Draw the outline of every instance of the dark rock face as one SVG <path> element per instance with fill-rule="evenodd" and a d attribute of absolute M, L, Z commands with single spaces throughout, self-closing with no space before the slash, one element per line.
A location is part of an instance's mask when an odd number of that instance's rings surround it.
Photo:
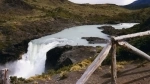
<path fill-rule="evenodd" d="M 101 26 L 103 27 L 98 27 L 98 29 L 116 29 L 114 27 L 110 26 Z"/>
<path fill-rule="evenodd" d="M 2 49 L 0 52 L 0 56 L 1 60 L 0 58 L 0 64 L 4 64 L 9 61 L 14 61 L 22 58 L 21 55 L 26 52 L 27 52 L 28 42 L 31 40 L 29 39 L 25 40 L 24 40 L 21 42 L 20 43 L 9 46 L 5 49 Z"/>
<path fill-rule="evenodd" d="M 7 4 L 12 7 L 17 7 L 22 8 L 27 10 L 31 10 L 32 8 L 32 6 L 31 6 L 22 0 L 4 0 L 4 3 Z"/>
<path fill-rule="evenodd" d="M 121 28 L 123 29 L 115 29 L 114 27 L 110 26 L 101 26 L 103 27 L 98 27 L 98 29 L 103 29 L 103 31 L 102 32 L 111 36 L 125 35 L 126 33 L 125 29 L 126 30 L 127 29 Z"/>
<path fill-rule="evenodd" d="M 118 30 L 111 26 L 101 26 L 103 27 L 98 27 L 98 29 L 103 29 L 103 31 L 102 32 L 106 34 L 112 35 L 116 35 L 117 32 L 116 31 Z"/>
<path fill-rule="evenodd" d="M 107 43 L 109 41 L 107 40 L 102 38 L 96 37 L 82 37 L 82 39 L 86 39 L 89 43 L 90 44 L 94 44 L 103 43 Z"/>
<path fill-rule="evenodd" d="M 66 51 L 72 49 L 72 47 L 70 46 L 66 46 L 64 47 L 57 47 L 47 52 L 46 66 L 46 69 L 50 67 L 50 68 L 58 68 L 60 65 L 57 65 L 60 63 L 58 63 L 62 54 Z M 68 65 L 70 62 L 70 61 L 66 60 L 66 61 L 65 63 L 65 59 L 61 62 L 63 63 L 63 61 L 65 66 L 67 63 L 66 62 L 68 61 L 69 62 Z M 61 64 L 62 67 L 63 65 L 63 64 Z M 47 67 L 48 65 L 49 67 Z"/>
<path fill-rule="evenodd" d="M 52 69 L 58 69 L 64 66 L 67 66 L 75 63 L 80 62 L 84 59 L 94 56 L 95 56 L 96 52 L 96 49 L 93 47 L 77 46 L 63 46 L 61 47 L 57 47 L 47 52 L 47 56 L 46 63 L 45 68 L 46 66 L 45 70 Z"/>

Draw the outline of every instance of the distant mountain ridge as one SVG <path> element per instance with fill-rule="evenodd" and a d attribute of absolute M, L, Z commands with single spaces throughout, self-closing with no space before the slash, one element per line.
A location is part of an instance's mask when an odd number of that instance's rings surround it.
<path fill-rule="evenodd" d="M 150 7 L 150 0 L 138 0 L 134 1 L 134 2 L 130 4 L 125 6 L 125 8 L 132 9 L 138 9 Z"/>

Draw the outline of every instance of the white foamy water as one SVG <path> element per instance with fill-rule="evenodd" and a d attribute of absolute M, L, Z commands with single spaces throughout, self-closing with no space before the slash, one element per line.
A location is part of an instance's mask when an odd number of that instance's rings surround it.
<path fill-rule="evenodd" d="M 29 44 L 29 46 L 27 54 L 24 54 L 22 60 L 17 61 L 16 66 L 16 71 L 13 75 L 20 77 L 29 78 L 27 77 L 34 76 L 36 74 L 42 74 L 44 71 L 45 67 L 46 53 L 51 49 L 57 46 L 58 42 L 54 42 L 46 44 L 37 45 L 32 43 L 31 41 Z M 23 67 L 20 67 L 21 66 Z"/>
<path fill-rule="evenodd" d="M 78 45 L 91 46 L 105 46 L 105 44 L 87 44 L 89 43 L 85 40 L 80 38 L 85 37 L 98 37 L 106 39 L 110 39 L 108 37 L 108 35 L 104 34 L 100 31 L 103 31 L 99 29 L 96 27 L 107 26 L 105 25 L 83 25 L 85 26 L 80 26 L 69 28 L 55 34 L 46 36 L 41 38 L 30 41 L 28 45 L 28 52 L 22 56 L 22 59 L 17 61 L 8 63 L 2 66 L 0 66 L 0 69 L 4 68 L 8 68 L 9 70 L 9 75 L 11 75 L 19 77 L 28 78 L 37 74 L 41 74 L 43 73 L 45 69 L 46 53 L 53 48 L 57 46 L 71 45 L 74 46 Z M 108 26 L 112 26 L 116 28 L 116 29 L 127 28 L 131 27 L 137 23 L 120 23 L 122 24 L 112 25 L 106 25 Z"/>

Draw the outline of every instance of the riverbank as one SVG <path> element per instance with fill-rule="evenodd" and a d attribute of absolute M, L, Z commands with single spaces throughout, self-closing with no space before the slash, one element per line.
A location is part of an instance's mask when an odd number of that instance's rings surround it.
<path fill-rule="evenodd" d="M 4 35 L 1 38 L 1 42 L 0 51 L 1 49 L 0 56 L 1 56 L 0 63 L 5 63 L 9 61 L 13 61 L 20 58 L 18 57 L 23 54 L 27 52 L 28 44 L 31 40 L 42 37 L 43 36 L 50 35 L 65 29 L 71 27 L 78 25 L 81 25 L 81 23 L 76 23 L 68 21 L 61 19 L 58 20 L 54 20 L 54 21 L 49 20 L 45 20 L 37 21 L 31 23 L 29 22 L 30 23 L 27 22 L 22 25 L 16 25 L 13 30 L 14 31 L 9 30 L 10 27 L 11 29 L 11 26 L 0 26 L 1 29 L 5 29 L 3 32 Z M 8 30 L 6 31 L 7 28 Z"/>
<path fill-rule="evenodd" d="M 149 74 L 150 64 L 149 62 L 145 63 L 140 63 L 140 60 L 139 62 L 133 61 L 134 62 L 129 62 L 125 64 L 123 64 L 123 62 L 117 65 L 118 66 L 117 81 L 118 84 L 148 84 L 150 82 L 150 78 Z M 111 79 L 110 66 L 104 66 L 100 67 L 96 70 L 85 84 L 109 84 L 111 83 Z M 80 70 L 82 71 L 71 72 L 67 73 L 67 77 L 66 78 L 62 80 L 58 80 L 56 75 L 54 76 L 52 76 L 51 80 L 43 81 L 45 82 L 39 81 L 37 81 L 41 84 L 43 83 L 58 84 L 75 84 L 80 77 L 81 77 L 85 70 Z"/>

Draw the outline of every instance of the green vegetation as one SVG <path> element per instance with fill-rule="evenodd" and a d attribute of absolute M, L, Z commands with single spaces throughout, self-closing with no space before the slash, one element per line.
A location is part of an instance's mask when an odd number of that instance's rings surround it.
<path fill-rule="evenodd" d="M 17 78 L 15 75 L 14 77 L 10 77 L 10 83 L 13 84 L 26 84 L 30 82 L 31 82 L 31 80 L 27 80 L 23 78 Z"/>
<path fill-rule="evenodd" d="M 4 1 L 0 1 L 0 13 L 1 11 L 0 18 L 1 18 L 0 23 L 7 25 L 10 25 L 11 23 L 16 24 L 20 24 L 18 25 L 24 24 L 24 20 L 25 21 L 29 22 L 36 21 L 43 19 L 53 19 L 51 18 L 58 19 L 63 19 L 75 22 L 79 22 L 88 24 L 91 23 L 104 23 L 110 21 L 132 22 L 139 22 L 148 17 L 149 15 L 150 8 L 143 9 L 139 10 L 129 10 L 119 6 L 111 4 L 98 5 L 80 4 L 74 4 L 66 0 L 54 0 L 56 1 L 48 0 L 43 0 L 45 1 L 39 0 L 13 0 L 15 1 L 10 0 L 6 0 Z M 6 5 L 10 5 L 8 9 L 4 9 L 8 6 Z M 125 16 L 127 17 L 124 17 Z"/>
<path fill-rule="evenodd" d="M 150 30 L 150 23 L 149 25 L 150 21 L 150 18 L 149 18 L 140 24 L 134 26 L 134 27 L 127 29 L 118 30 L 116 29 L 105 30 L 104 32 L 111 35 L 115 35 L 116 36 L 129 34 L 134 33 L 145 31 Z M 139 37 L 131 39 L 127 39 L 128 42 L 139 49 L 150 55 L 150 50 L 149 52 L 150 44 L 149 46 L 150 40 L 150 36 L 142 36 L 144 37 Z M 123 48 L 119 47 L 118 46 L 117 53 L 117 59 L 121 61 L 122 60 L 133 60 L 142 59 L 142 58 L 130 52 L 128 52 L 130 51 Z"/>

